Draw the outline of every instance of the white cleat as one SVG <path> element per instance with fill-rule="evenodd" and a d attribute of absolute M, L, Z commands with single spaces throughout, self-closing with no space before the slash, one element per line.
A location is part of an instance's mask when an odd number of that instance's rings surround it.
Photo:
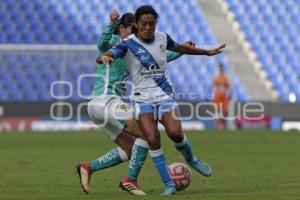
<path fill-rule="evenodd" d="M 78 175 L 79 175 L 80 181 L 81 186 L 84 192 L 87 194 L 89 193 L 89 184 L 92 172 L 91 171 L 91 167 L 90 162 L 80 162 L 76 167 Z"/>

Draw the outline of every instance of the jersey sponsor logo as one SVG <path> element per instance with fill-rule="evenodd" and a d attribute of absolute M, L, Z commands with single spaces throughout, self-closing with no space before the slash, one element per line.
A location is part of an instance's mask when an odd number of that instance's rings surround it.
<path fill-rule="evenodd" d="M 147 69 L 149 70 L 145 69 L 140 72 L 140 75 L 144 77 L 145 78 L 153 78 L 151 79 L 155 78 L 162 77 L 160 76 L 165 74 L 165 70 L 161 70 L 157 69 L 154 68 L 157 66 L 153 65 L 153 70 L 149 69 Z"/>
<path fill-rule="evenodd" d="M 165 70 L 160 70 L 160 67 L 155 63 L 150 63 L 148 67 L 149 68 L 146 68 L 140 72 L 140 75 L 144 76 L 144 78 L 154 78 L 162 75 L 165 74 Z"/>

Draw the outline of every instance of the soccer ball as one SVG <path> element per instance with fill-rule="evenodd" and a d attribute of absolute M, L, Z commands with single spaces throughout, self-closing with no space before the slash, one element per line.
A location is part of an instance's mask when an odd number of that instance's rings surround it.
<path fill-rule="evenodd" d="M 183 190 L 188 187 L 191 181 L 192 176 L 191 175 L 191 171 L 189 168 L 189 167 L 182 163 L 175 162 L 175 163 L 170 164 L 168 167 L 169 172 L 175 184 L 175 187 L 177 191 L 179 191 Z"/>

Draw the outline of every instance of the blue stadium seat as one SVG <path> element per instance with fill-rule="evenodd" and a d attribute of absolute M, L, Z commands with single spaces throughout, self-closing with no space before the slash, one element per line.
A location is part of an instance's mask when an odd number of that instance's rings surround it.
<path fill-rule="evenodd" d="M 299 79 L 294 79 L 291 83 L 290 76 L 295 73 L 299 78 L 300 66 L 300 61 L 299 57 L 300 49 L 300 40 L 297 36 L 300 29 L 300 5 L 299 0 L 295 1 L 270 1 L 262 0 L 258 1 L 238 0 L 227 0 L 228 3 L 231 10 L 235 15 L 243 30 L 248 39 L 267 73 L 269 78 L 272 82 L 274 87 L 280 95 L 282 101 L 287 102 L 288 98 L 289 88 L 282 85 L 286 83 L 293 85 L 300 85 Z M 253 23 L 256 27 L 254 32 L 251 27 Z M 298 92 L 295 87 L 291 87 L 291 90 Z"/>
<path fill-rule="evenodd" d="M 25 0 L 6 0 L 1 3 L 0 10 L 0 21 L 1 27 L 0 44 L 83 44 L 96 44 L 100 33 L 107 24 L 109 19 L 108 14 L 115 8 L 119 9 L 122 13 L 132 11 L 141 3 L 137 0 L 121 0 L 117 1 L 111 0 L 86 0 L 48 0 L 44 1 L 36 0 L 29 1 Z M 62 65 L 60 54 L 51 53 L 45 54 L 36 52 L 32 54 L 2 54 L 0 70 L 0 89 L 5 91 L 0 94 L 0 101 L 10 100 L 15 101 L 48 101 L 53 100 L 49 93 L 50 83 L 61 78 L 60 74 Z M 172 1 L 168 0 L 159 1 L 153 0 L 146 0 L 145 3 L 153 4 L 160 14 L 159 29 L 168 33 L 180 43 L 191 39 L 198 45 L 215 45 L 217 42 L 196 0 L 187 1 L 181 0 Z M 202 94 L 211 89 L 213 77 L 216 75 L 218 62 L 228 62 L 224 56 L 212 58 L 189 56 L 181 56 L 183 57 L 169 64 L 170 77 L 173 83 L 175 90 L 187 94 L 192 91 L 196 93 L 196 100 L 205 100 Z M 74 85 L 76 91 L 76 78 L 83 73 L 95 73 L 95 66 L 90 65 L 86 66 L 80 59 L 67 58 L 67 67 L 69 72 L 64 76 L 64 80 L 70 80 Z M 246 9 L 252 5 L 245 1 L 247 5 L 240 7 L 237 0 L 231 0 L 237 13 L 239 20 L 247 20 L 244 26 L 252 19 L 258 19 L 254 15 L 251 19 L 243 17 Z M 237 100 L 250 100 L 249 96 L 242 87 L 237 77 L 228 70 L 229 74 L 236 80 L 235 87 L 238 91 Z M 83 87 L 83 92 L 88 95 L 91 91 L 94 81 L 89 79 Z M 76 93 L 71 96 L 71 100 L 80 100 Z M 289 51 L 288 58 L 293 58 L 293 51 Z M 294 69 L 297 59 L 292 59 Z M 188 94 L 181 100 L 189 100 Z M 263 23 L 258 23 L 257 27 L 262 27 Z M 296 37 L 297 30 L 292 31 Z M 266 52 L 261 52 L 262 58 Z M 90 59 L 95 59 L 93 53 Z M 178 23 L 182 26 L 179 30 Z M 257 40 L 257 45 L 262 41 Z M 300 45 L 300 39 L 296 44 Z M 5 83 L 14 83 L 8 85 Z M 257 11 L 253 10 L 253 14 Z"/>

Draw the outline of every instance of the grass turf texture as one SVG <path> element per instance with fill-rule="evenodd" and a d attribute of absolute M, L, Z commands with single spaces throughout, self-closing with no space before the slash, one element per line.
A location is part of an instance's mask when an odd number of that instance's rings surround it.
<path fill-rule="evenodd" d="M 164 189 L 150 159 L 148 158 L 140 178 L 140 184 L 148 195 L 142 199 L 164 199 L 168 198 L 177 199 L 216 199 L 221 200 L 228 199 L 232 200 L 251 199 L 255 200 L 300 199 L 300 132 L 283 133 L 279 132 L 274 133 L 266 131 L 241 131 L 233 132 L 227 131 L 221 132 L 213 131 L 199 133 L 195 132 L 187 134 L 193 146 L 194 152 L 212 165 L 214 170 L 213 177 L 206 178 L 193 172 L 192 183 L 187 189 L 172 197 L 158 197 L 159 193 Z M 81 199 L 89 200 L 110 199 L 129 199 L 135 198 L 117 188 L 120 178 L 127 173 L 128 162 L 112 168 L 95 173 L 92 177 L 90 195 L 85 195 L 81 190 L 78 177 L 75 171 L 75 166 L 78 161 L 93 159 L 114 147 L 113 143 L 103 134 L 96 132 L 87 132 L 71 133 L 66 132 L 62 133 L 0 133 L 0 200 L 19 199 L 46 199 L 70 199 L 74 200 Z M 163 135 L 163 149 L 167 156 L 168 163 L 178 161 L 183 162 L 182 156 L 173 148 L 173 144 Z"/>

